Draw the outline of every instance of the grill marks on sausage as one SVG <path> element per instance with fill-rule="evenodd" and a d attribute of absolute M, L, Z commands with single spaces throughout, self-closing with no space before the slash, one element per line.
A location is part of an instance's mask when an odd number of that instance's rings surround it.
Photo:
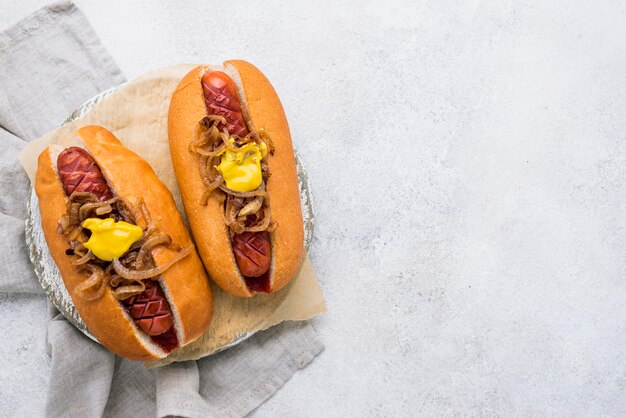
<path fill-rule="evenodd" d="M 150 336 L 152 340 L 168 353 L 179 345 L 174 328 L 171 309 L 158 283 L 152 280 L 147 280 L 145 289 L 141 294 L 133 296 L 121 302 L 127 308 L 136 325 L 144 332 Z M 94 194 L 102 201 L 115 197 L 107 184 L 101 171 L 94 159 L 86 150 L 78 147 L 70 147 L 60 153 L 57 160 L 57 168 L 65 193 L 69 196 L 74 192 L 90 192 Z"/>
<path fill-rule="evenodd" d="M 231 241 L 236 262 L 249 290 L 261 292 L 270 292 L 269 273 L 271 258 L 271 251 L 269 234 L 266 230 L 261 232 L 248 232 L 233 235 Z M 202 77 L 201 81 L 206 108 L 209 115 L 218 115 L 224 117 L 227 123 L 217 126 L 220 130 L 225 127 L 231 135 L 243 137 L 249 133 L 234 82 L 227 74 L 219 71 L 208 71 Z"/>
<path fill-rule="evenodd" d="M 202 84 L 206 106 L 209 114 L 221 116 L 225 118 L 227 122 L 226 125 L 220 124 L 218 129 L 222 130 L 225 127 L 231 135 L 236 135 L 242 137 L 246 136 L 249 132 L 241 110 L 240 102 L 234 84 L 228 75 L 219 71 L 211 71 L 204 74 L 202 78 Z"/>
<path fill-rule="evenodd" d="M 245 232 L 241 234 L 234 234 L 232 240 L 234 254 L 241 273 L 244 277 L 259 277 L 269 269 L 270 262 L 271 250 L 269 243 L 269 234 L 265 231 L 261 232 Z"/>
<path fill-rule="evenodd" d="M 102 201 L 113 198 L 113 194 L 108 186 L 100 169 L 92 157 L 84 149 L 77 147 L 71 147 L 62 151 L 57 160 L 57 169 L 63 185 L 65 193 L 69 196 L 74 192 L 89 192 L 94 194 Z"/>
<path fill-rule="evenodd" d="M 172 325 L 172 317 L 169 306 L 159 285 L 155 281 L 150 281 L 146 284 L 146 288 L 143 293 L 131 297 L 123 301 L 128 308 L 137 325 L 149 335 L 154 336 L 162 334 L 169 330 Z"/>

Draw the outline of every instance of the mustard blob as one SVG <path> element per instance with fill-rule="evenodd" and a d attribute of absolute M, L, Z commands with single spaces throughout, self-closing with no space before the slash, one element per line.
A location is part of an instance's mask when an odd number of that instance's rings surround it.
<path fill-rule="evenodd" d="M 122 256 L 128 251 L 132 244 L 139 240 L 142 236 L 143 232 L 141 228 L 135 225 L 122 221 L 117 222 L 112 218 L 101 219 L 97 218 L 88 218 L 83 222 L 82 226 L 92 232 L 91 238 L 83 245 L 91 251 L 98 258 L 105 261 L 111 261 Z"/>
<path fill-rule="evenodd" d="M 218 155 L 222 155 L 221 162 L 216 168 L 221 173 L 228 188 L 238 192 L 247 192 L 255 190 L 262 184 L 262 172 L 260 164 L 262 159 L 267 155 L 267 146 L 263 141 L 259 144 L 253 142 L 245 144 L 234 152 L 226 148 Z M 230 138 L 230 143 L 234 144 L 234 139 Z"/>

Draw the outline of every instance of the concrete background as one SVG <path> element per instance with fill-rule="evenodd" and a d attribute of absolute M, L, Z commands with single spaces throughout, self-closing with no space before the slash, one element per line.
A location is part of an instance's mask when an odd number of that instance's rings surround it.
<path fill-rule="evenodd" d="M 295 144 L 309 171 L 317 216 L 312 258 L 327 297 L 329 313 L 313 322 L 328 346 L 323 354 L 253 414 L 267 416 L 626 416 L 626 224 L 623 215 L 626 204 L 626 3 L 614 1 L 409 1 L 227 2 L 192 1 L 184 2 L 76 1 L 128 79 L 154 68 L 182 62 L 219 62 L 228 58 L 245 58 L 260 67 L 273 82 L 287 109 Z M 2 409 L 8 415 L 39 415 L 43 411 L 49 361 L 45 351 L 45 302 L 43 297 L 4 296 L 0 297 L 1 378 L 7 381 Z M 44 5 L 47 1 L 2 2 L 0 30 Z M 25 404 L 18 395 L 31 392 L 31 401 Z"/>

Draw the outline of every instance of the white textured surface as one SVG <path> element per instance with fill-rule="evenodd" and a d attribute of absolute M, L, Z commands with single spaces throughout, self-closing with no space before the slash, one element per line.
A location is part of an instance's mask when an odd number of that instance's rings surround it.
<path fill-rule="evenodd" d="M 612 1 L 499 2 L 461 1 L 302 2 L 293 8 L 277 1 L 232 3 L 226 6 L 202 0 L 183 2 L 77 2 L 129 79 L 149 69 L 180 62 L 219 61 L 233 57 L 246 58 L 260 67 L 273 82 L 285 105 L 296 144 L 310 174 L 317 216 L 312 258 L 327 297 L 329 313 L 313 322 L 326 342 L 327 350 L 257 411 L 256 416 L 424 416 L 447 415 L 496 416 L 624 416 L 626 412 L 626 191 L 626 55 L 624 51 L 626 3 Z M 0 380 L 12 382 L 0 389 L 0 410 L 8 415 L 39 415 L 43 408 L 48 362 L 45 352 L 45 302 L 40 298 L 2 297 L 0 308 L 1 357 Z M 5 27 L 47 2 L 30 0 L 21 2 L 3 1 L 0 26 Z"/>

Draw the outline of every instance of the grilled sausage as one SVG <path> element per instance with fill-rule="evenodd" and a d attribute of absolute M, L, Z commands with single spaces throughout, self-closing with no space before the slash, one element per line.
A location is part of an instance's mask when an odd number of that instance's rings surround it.
<path fill-rule="evenodd" d="M 225 118 L 227 122 L 226 126 L 220 124 L 219 129 L 221 130 L 225 127 L 231 135 L 235 135 L 243 137 L 249 133 L 241 110 L 240 103 L 235 86 L 231 78 L 223 72 L 217 71 L 211 71 L 204 74 L 202 81 L 205 103 L 209 114 L 221 116 Z"/>
<path fill-rule="evenodd" d="M 163 334 L 171 328 L 172 324 L 172 316 L 170 308 L 159 285 L 154 281 L 148 281 L 146 288 L 141 294 L 133 296 L 123 301 L 127 307 L 136 324 L 149 335 L 153 336 Z"/>
<path fill-rule="evenodd" d="M 77 147 L 70 147 L 60 153 L 57 160 L 57 169 L 65 191 L 68 196 L 75 192 L 90 192 L 94 194 L 102 201 L 113 198 L 113 194 L 108 186 L 100 169 L 91 155 L 84 149 Z M 162 335 L 172 327 L 172 312 L 157 282 L 149 281 L 144 292 L 139 295 L 133 296 L 123 301 L 124 304 L 128 309 L 137 326 L 150 336 Z"/>
<path fill-rule="evenodd" d="M 232 239 L 233 249 L 234 254 L 241 273 L 245 277 L 258 277 L 267 272 L 270 266 L 270 260 L 271 250 L 270 246 L 269 235 L 266 230 L 261 232 L 245 232 L 241 234 L 235 234 Z"/>
<path fill-rule="evenodd" d="M 205 104 L 209 114 L 225 117 L 227 124 L 219 124 L 219 129 L 226 128 L 230 134 L 245 137 L 249 132 L 244 118 L 234 82 L 228 75 L 220 71 L 209 71 L 202 76 L 202 82 Z M 271 259 L 270 237 L 266 231 L 260 232 L 249 232 L 233 235 L 232 240 L 233 252 L 241 274 L 245 277 L 259 277 L 268 271 Z"/>
<path fill-rule="evenodd" d="M 57 169 L 62 182 L 65 193 L 69 196 L 74 192 L 90 192 L 96 195 L 102 201 L 112 199 L 113 195 L 104 178 L 100 169 L 91 156 L 84 149 L 77 147 L 71 147 L 66 149 L 58 156 L 57 163 Z"/>

